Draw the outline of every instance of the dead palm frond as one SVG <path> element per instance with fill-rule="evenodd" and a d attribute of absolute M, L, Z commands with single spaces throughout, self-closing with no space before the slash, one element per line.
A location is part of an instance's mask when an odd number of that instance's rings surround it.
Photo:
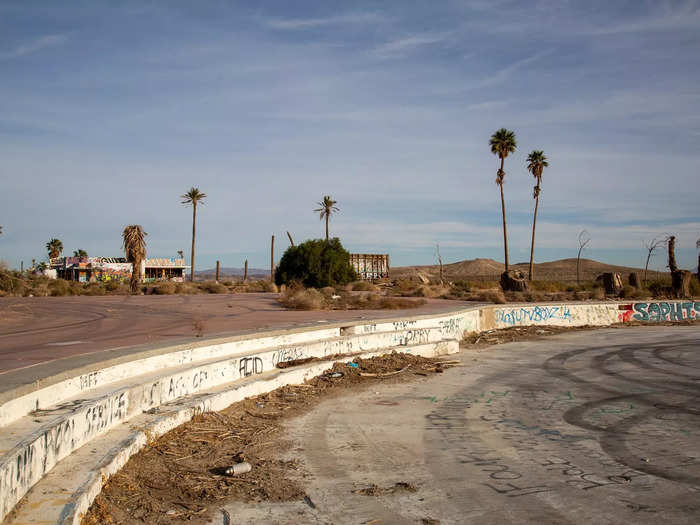
<path fill-rule="evenodd" d="M 136 293 L 141 279 L 141 264 L 146 256 L 146 246 L 145 237 L 147 234 L 140 225 L 129 225 L 124 228 L 123 233 L 123 247 L 127 261 L 132 263 L 132 273 L 130 283 L 130 287 L 131 293 Z"/>

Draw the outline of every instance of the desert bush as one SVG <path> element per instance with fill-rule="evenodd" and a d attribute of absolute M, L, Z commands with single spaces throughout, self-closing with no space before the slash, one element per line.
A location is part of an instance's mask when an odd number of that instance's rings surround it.
<path fill-rule="evenodd" d="M 356 281 L 349 285 L 350 290 L 355 291 L 366 291 L 373 292 L 378 291 L 378 287 L 368 281 Z"/>
<path fill-rule="evenodd" d="M 228 292 L 228 288 L 222 284 L 218 282 L 214 281 L 205 281 L 207 282 L 200 283 L 199 286 L 201 290 L 207 293 L 214 294 L 220 294 Z"/>
<path fill-rule="evenodd" d="M 25 291 L 26 287 L 24 280 L 16 276 L 15 273 L 5 270 L 0 270 L 0 291 L 4 292 L 4 295 L 23 295 Z"/>
<path fill-rule="evenodd" d="M 498 289 L 499 290 L 489 290 L 481 293 L 477 300 L 494 303 L 495 304 L 506 304 L 506 298 L 502 290 Z"/>
<path fill-rule="evenodd" d="M 328 300 L 322 293 L 314 288 L 305 288 L 296 286 L 290 287 L 279 297 L 279 302 L 288 308 L 299 310 L 320 310 L 329 308 Z"/>
<path fill-rule="evenodd" d="M 51 281 L 48 286 L 49 294 L 51 296 L 64 296 L 71 295 L 71 288 L 68 282 L 62 279 L 57 279 Z"/>
<path fill-rule="evenodd" d="M 176 293 L 177 287 L 175 283 L 171 282 L 164 282 L 159 284 L 153 288 L 153 293 L 157 295 L 170 295 Z"/>
<path fill-rule="evenodd" d="M 640 288 L 636 288 L 629 285 L 624 285 L 620 293 L 620 298 L 633 299 L 640 299 L 649 298 L 653 295 L 648 289 Z"/>
<path fill-rule="evenodd" d="M 690 295 L 693 297 L 699 297 L 700 295 L 700 280 L 696 277 L 698 276 L 693 276 L 690 281 L 689 288 Z"/>
<path fill-rule="evenodd" d="M 647 288 L 654 298 L 666 298 L 671 296 L 672 292 L 670 279 L 666 280 L 662 279 L 658 279 L 650 282 L 647 286 Z"/>
<path fill-rule="evenodd" d="M 106 294 L 106 290 L 101 283 L 90 283 L 83 286 L 80 295 L 93 296 L 102 296 Z"/>
<path fill-rule="evenodd" d="M 357 280 L 357 275 L 350 263 L 350 255 L 343 247 L 338 238 L 334 238 L 330 241 L 320 240 L 309 240 L 297 246 L 292 246 L 287 249 L 281 259 L 275 274 L 275 281 L 276 285 L 287 284 L 293 281 L 299 281 L 308 287 L 320 288 L 325 286 L 342 285 Z"/>
<path fill-rule="evenodd" d="M 191 282 L 188 281 L 184 282 L 180 282 L 176 284 L 175 293 L 179 295 L 191 295 L 200 293 L 200 290 L 198 286 Z"/>

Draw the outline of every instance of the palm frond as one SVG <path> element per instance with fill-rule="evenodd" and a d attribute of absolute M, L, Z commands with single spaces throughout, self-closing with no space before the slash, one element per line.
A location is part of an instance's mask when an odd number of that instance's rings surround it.
<path fill-rule="evenodd" d="M 509 153 L 514 152 L 517 146 L 517 142 L 515 137 L 515 133 L 505 128 L 501 128 L 492 135 L 489 142 L 492 153 L 503 159 L 507 157 Z"/>
<path fill-rule="evenodd" d="M 191 187 L 189 191 L 179 197 L 183 199 L 181 204 L 194 204 L 192 205 L 200 204 L 204 204 L 203 200 L 208 196 L 195 187 Z"/>

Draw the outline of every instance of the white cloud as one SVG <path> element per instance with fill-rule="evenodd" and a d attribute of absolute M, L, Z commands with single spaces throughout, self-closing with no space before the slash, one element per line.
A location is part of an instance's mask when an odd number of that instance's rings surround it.
<path fill-rule="evenodd" d="M 381 16 L 375 13 L 349 13 L 335 16 L 318 18 L 307 18 L 265 19 L 264 24 L 272 28 L 282 30 L 300 30 L 325 26 L 336 25 L 375 23 L 381 20 Z"/>
<path fill-rule="evenodd" d="M 422 33 L 389 41 L 374 48 L 373 53 L 377 56 L 383 58 L 393 58 L 401 56 L 414 49 L 421 47 L 435 44 L 446 41 L 449 37 L 449 33 Z"/>
<path fill-rule="evenodd" d="M 43 49 L 58 46 L 66 42 L 68 38 L 67 35 L 56 34 L 54 35 L 47 35 L 26 43 L 20 45 L 10 50 L 0 52 L 0 60 L 5 60 L 22 57 L 39 51 Z"/>

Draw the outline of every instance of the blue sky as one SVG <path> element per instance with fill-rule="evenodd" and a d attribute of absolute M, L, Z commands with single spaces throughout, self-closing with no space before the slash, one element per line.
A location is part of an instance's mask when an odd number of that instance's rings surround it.
<path fill-rule="evenodd" d="M 68 253 L 81 247 L 93 255 L 120 255 L 120 232 L 126 224 L 139 223 L 148 231 L 149 255 L 168 256 L 190 248 L 191 210 L 182 206 L 178 196 L 194 185 L 209 195 L 198 215 L 198 268 L 211 267 L 218 258 L 224 266 L 268 266 L 270 234 L 276 234 L 279 259 L 289 230 L 297 241 L 323 235 L 323 224 L 312 210 L 325 193 L 334 196 L 341 210 L 330 226 L 350 251 L 390 253 L 394 265 L 434 263 L 436 242 L 446 262 L 478 257 L 503 258 L 499 194 L 494 179 L 499 164 L 488 148 L 489 135 L 502 126 L 516 131 L 519 149 L 506 162 L 506 195 L 512 263 L 529 257 L 533 181 L 524 164 L 532 149 L 543 149 L 551 161 L 542 179 L 536 261 L 575 256 L 578 232 L 585 228 L 592 236 L 588 257 L 626 265 L 643 265 L 645 240 L 664 233 L 676 233 L 680 263 L 695 268 L 700 225 L 700 1 L 467 1 L 150 2 L 0 1 L 0 225 L 0 257 L 14 266 L 45 257 L 44 245 L 50 237 L 60 237 Z M 666 258 L 658 255 L 651 266 L 663 268 Z"/>

